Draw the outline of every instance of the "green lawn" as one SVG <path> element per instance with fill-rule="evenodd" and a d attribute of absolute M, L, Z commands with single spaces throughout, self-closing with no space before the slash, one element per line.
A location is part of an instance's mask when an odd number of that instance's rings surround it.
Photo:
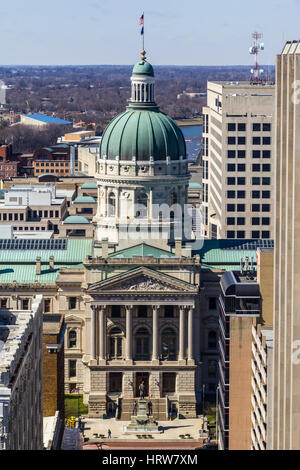
<path fill-rule="evenodd" d="M 84 404 L 83 403 L 83 396 L 79 394 L 68 394 L 66 395 L 65 396 L 65 418 L 71 418 L 69 417 L 74 416 L 76 417 L 80 415 L 83 415 L 88 413 L 88 406 Z"/>

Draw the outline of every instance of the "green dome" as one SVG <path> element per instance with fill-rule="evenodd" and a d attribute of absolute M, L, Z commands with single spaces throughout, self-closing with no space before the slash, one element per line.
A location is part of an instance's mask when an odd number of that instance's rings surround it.
<path fill-rule="evenodd" d="M 120 160 L 132 160 L 134 156 L 137 161 L 148 161 L 152 156 L 154 160 L 164 160 L 168 156 L 172 160 L 179 160 L 180 155 L 186 160 L 186 147 L 184 137 L 180 129 L 169 116 L 159 111 L 158 107 L 141 108 L 129 106 L 126 111 L 116 116 L 109 124 L 104 131 L 100 145 L 100 159 L 105 156 L 109 159 L 114 159 L 118 156 Z"/>
<path fill-rule="evenodd" d="M 146 61 L 142 61 L 142 60 L 136 64 L 133 69 L 132 74 L 134 76 L 139 75 L 143 75 L 154 76 L 154 71 L 152 65 Z"/>

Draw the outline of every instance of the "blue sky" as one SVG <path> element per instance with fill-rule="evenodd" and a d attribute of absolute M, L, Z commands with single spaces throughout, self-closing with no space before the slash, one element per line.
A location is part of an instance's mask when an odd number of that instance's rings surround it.
<path fill-rule="evenodd" d="M 265 51 L 261 53 L 260 62 L 264 64 L 274 64 L 276 54 L 280 53 L 285 40 L 300 39 L 300 0 L 252 0 L 248 2 L 235 0 L 80 0 L 2 0 L 0 4 L 0 64 L 41 64 L 45 65 L 94 64 L 131 64 L 136 62 L 141 48 L 139 17 L 145 11 L 145 47 L 148 59 L 154 64 L 199 65 L 215 65 L 248 64 L 253 60 L 248 51 L 252 43 L 251 33 L 256 30 L 264 33 Z"/>

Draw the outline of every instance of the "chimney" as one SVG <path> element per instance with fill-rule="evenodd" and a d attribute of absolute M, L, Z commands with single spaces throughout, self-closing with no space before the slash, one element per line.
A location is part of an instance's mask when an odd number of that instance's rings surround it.
<path fill-rule="evenodd" d="M 102 258 L 107 258 L 108 256 L 108 238 L 102 238 Z"/>
<path fill-rule="evenodd" d="M 37 257 L 36 260 L 36 275 L 40 275 L 41 273 L 41 257 Z"/>
<path fill-rule="evenodd" d="M 182 242 L 181 238 L 175 238 L 175 256 L 181 258 L 182 256 Z"/>
<path fill-rule="evenodd" d="M 54 256 L 50 256 L 49 259 L 49 266 L 50 270 L 54 270 Z"/>

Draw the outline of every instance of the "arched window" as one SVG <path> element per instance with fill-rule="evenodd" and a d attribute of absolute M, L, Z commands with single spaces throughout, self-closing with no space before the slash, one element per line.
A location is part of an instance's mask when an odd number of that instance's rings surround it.
<path fill-rule="evenodd" d="M 176 347 L 177 339 L 176 332 L 171 328 L 167 328 L 163 330 L 162 335 L 161 348 L 161 352 L 162 360 L 167 360 L 171 361 L 176 360 Z"/>
<path fill-rule="evenodd" d="M 213 360 L 209 360 L 208 363 L 208 378 L 217 378 L 217 375 L 218 365 L 217 361 Z"/>
<path fill-rule="evenodd" d="M 139 193 L 136 200 L 136 217 L 139 218 L 146 218 L 148 214 L 148 198 L 146 193 L 142 191 L 142 192 Z"/>
<path fill-rule="evenodd" d="M 208 334 L 208 349 L 217 349 L 217 333 L 214 331 L 210 331 Z"/>
<path fill-rule="evenodd" d="M 121 329 L 117 327 L 115 327 L 110 330 L 109 339 L 109 355 L 110 359 L 117 359 L 122 358 L 123 352 L 122 344 L 123 340 L 123 333 Z"/>
<path fill-rule="evenodd" d="M 77 346 L 77 334 L 75 330 L 70 330 L 69 332 L 68 343 L 68 347 L 71 348 L 76 348 Z"/>
<path fill-rule="evenodd" d="M 115 210 L 116 204 L 116 198 L 114 193 L 112 192 L 111 192 L 108 197 L 108 216 L 110 217 L 114 217 L 116 212 Z"/>
<path fill-rule="evenodd" d="M 136 360 L 150 360 L 150 347 L 149 349 L 150 336 L 149 331 L 145 328 L 140 328 L 136 333 Z"/>
<path fill-rule="evenodd" d="M 172 192 L 171 195 L 170 200 L 170 204 L 171 206 L 175 204 L 177 204 L 178 200 L 176 192 Z"/>

